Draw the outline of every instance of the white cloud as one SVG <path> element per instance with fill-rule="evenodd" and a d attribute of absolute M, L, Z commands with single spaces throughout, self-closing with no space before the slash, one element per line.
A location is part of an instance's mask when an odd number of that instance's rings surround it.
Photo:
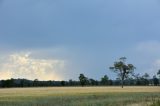
<path fill-rule="evenodd" d="M 136 72 L 139 73 L 143 74 L 145 73 L 149 73 L 151 77 L 157 73 L 158 69 L 160 69 L 160 54 L 159 56 L 160 52 L 160 41 L 156 40 L 151 40 L 147 41 L 139 42 L 139 43 L 135 45 L 134 49 L 133 49 L 131 54 L 135 54 L 134 55 L 133 59 L 137 65 L 137 67 Z"/>
<path fill-rule="evenodd" d="M 160 53 L 160 42 L 158 41 L 145 41 L 147 42 L 143 42 L 139 43 L 136 47 L 136 50 L 144 52 L 154 53 L 158 53 L 156 52 Z"/>
<path fill-rule="evenodd" d="M 9 55 L 4 58 L 0 58 L 0 77 L 1 75 L 0 79 L 17 78 L 22 78 L 33 79 L 31 80 L 38 78 L 36 79 L 45 80 L 59 80 L 63 79 L 63 75 L 61 75 L 62 72 L 65 68 L 65 62 L 64 60 L 52 59 L 36 59 L 32 57 L 31 58 L 31 53 L 15 53 L 10 55 Z"/>

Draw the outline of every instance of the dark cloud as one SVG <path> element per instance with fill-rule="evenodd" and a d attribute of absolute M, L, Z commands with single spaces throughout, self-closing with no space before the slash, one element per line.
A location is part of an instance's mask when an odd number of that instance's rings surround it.
<path fill-rule="evenodd" d="M 143 41 L 147 41 L 156 39 L 160 39 L 160 32 L 159 28 L 160 24 L 160 7 L 158 1 L 150 0 L 129 0 L 113 1 L 99 0 L 101 1 L 93 0 L 44 0 L 1 0 L 0 3 L 1 4 L 0 9 L 0 48 L 3 48 L 4 51 L 14 51 L 18 50 L 19 51 L 27 49 L 31 50 L 36 49 L 42 49 L 44 50 L 50 48 L 55 49 L 53 48 L 61 47 L 65 48 L 71 52 L 66 56 L 66 52 L 62 52 L 59 57 L 64 56 L 64 58 L 69 56 L 73 62 L 75 67 L 82 67 L 83 72 L 92 73 L 94 72 L 94 77 L 98 76 L 97 75 L 97 70 L 102 70 L 101 74 L 106 72 L 106 64 L 108 64 L 107 66 L 115 59 L 125 55 L 131 58 L 130 54 L 136 56 L 129 48 L 131 48 L 138 43 Z"/>

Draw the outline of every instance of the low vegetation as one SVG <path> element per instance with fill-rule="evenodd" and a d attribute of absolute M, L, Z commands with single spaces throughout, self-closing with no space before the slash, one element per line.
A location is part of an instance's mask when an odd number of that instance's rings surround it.
<path fill-rule="evenodd" d="M 128 87 L 128 86 L 122 89 L 119 87 L 54 87 L 34 88 L 16 88 L 0 89 L 0 106 L 118 106 L 147 106 L 159 106 L 160 96 L 160 88 L 158 87 Z"/>

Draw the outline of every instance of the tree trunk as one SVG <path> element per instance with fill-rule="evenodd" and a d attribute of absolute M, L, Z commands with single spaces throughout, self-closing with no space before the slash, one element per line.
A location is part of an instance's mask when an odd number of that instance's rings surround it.
<path fill-rule="evenodd" d="M 124 78 L 125 74 L 124 72 L 122 76 L 121 86 L 123 89 L 124 82 Z"/>
<path fill-rule="evenodd" d="M 121 86 L 123 89 L 123 79 L 122 81 L 121 84 L 122 82 Z"/>

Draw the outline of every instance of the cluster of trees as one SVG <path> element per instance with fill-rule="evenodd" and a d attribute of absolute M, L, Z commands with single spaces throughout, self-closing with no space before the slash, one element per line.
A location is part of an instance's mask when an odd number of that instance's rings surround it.
<path fill-rule="evenodd" d="M 13 79 L 13 78 L 5 80 L 1 80 L 0 83 L 0 87 L 4 88 L 7 87 L 45 87 L 49 86 L 47 87 L 52 86 L 93 86 L 104 85 L 102 86 L 107 85 L 112 85 L 112 82 L 114 81 L 110 80 L 109 79 L 107 75 L 106 75 L 103 77 L 102 78 L 100 81 L 96 80 L 95 80 L 91 78 L 90 79 L 86 77 L 82 74 L 80 74 L 79 79 L 80 79 L 79 81 L 71 80 L 71 79 L 68 81 L 50 81 L 52 80 L 48 81 L 40 81 L 37 79 L 33 80 L 23 79 Z"/>
<path fill-rule="evenodd" d="M 86 86 L 84 85 L 90 86 L 90 85 L 94 86 L 98 86 L 98 85 L 102 86 L 107 85 L 113 85 L 113 80 L 109 79 L 110 78 L 106 75 L 103 76 L 100 81 L 92 79 L 93 78 L 87 78 L 84 74 L 80 74 L 79 79 L 79 84 L 82 86 Z"/>
<path fill-rule="evenodd" d="M 119 78 L 115 79 L 117 80 L 108 79 L 110 78 L 106 75 L 103 76 L 100 80 L 96 80 L 92 78 L 87 78 L 84 74 L 80 74 L 79 77 L 79 81 L 70 80 L 68 81 L 40 81 L 37 79 L 33 80 L 21 79 L 15 79 L 1 80 L 0 82 L 0 86 L 1 88 L 12 87 L 43 87 L 60 86 L 117 86 L 121 85 L 121 79 Z M 145 74 L 141 76 L 138 74 L 133 77 L 129 77 L 124 79 L 123 83 L 124 85 L 133 86 L 138 86 L 142 85 L 149 86 L 156 86 L 160 85 L 160 79 L 159 79 L 155 76 L 152 77 L 154 78 L 150 78 L 149 74 L 145 73 Z M 159 73 L 158 75 L 160 75 Z M 160 74 L 160 71 L 159 72 Z"/>
<path fill-rule="evenodd" d="M 130 80 L 134 78 L 130 77 L 130 76 L 134 76 L 136 79 L 135 78 L 136 82 L 136 85 L 146 85 L 153 84 L 148 82 L 150 82 L 149 78 L 149 74 L 145 73 L 142 77 L 138 74 L 135 74 L 134 71 L 136 68 L 133 64 L 127 64 L 126 61 L 127 58 L 126 57 L 122 57 L 117 61 L 115 61 L 112 67 L 109 67 L 109 69 L 115 72 L 115 74 L 116 72 L 121 81 L 121 83 L 122 89 L 124 84 L 125 79 L 131 78 L 130 79 Z M 152 80 L 150 81 L 153 82 L 154 85 L 158 85 L 159 83 L 159 81 L 156 77 L 156 75 L 154 75 Z M 157 73 L 157 75 L 160 75 L 160 69 Z"/>
<path fill-rule="evenodd" d="M 160 85 L 160 78 L 158 79 L 154 74 L 153 78 L 150 78 L 149 74 L 145 73 L 145 74 L 141 76 L 138 74 L 134 77 L 135 76 L 126 78 L 123 80 L 123 85 L 122 85 L 122 83 L 121 78 L 116 78 L 116 80 L 113 80 L 109 79 L 107 75 L 106 75 L 103 77 L 102 77 L 100 81 L 97 81 L 93 79 L 89 79 L 82 74 L 80 74 L 80 78 L 79 76 L 81 86 L 96 85 L 102 86 L 107 85 L 112 85 L 114 86 L 121 85 L 123 86 L 124 85 L 133 86 L 156 86 Z"/>
<path fill-rule="evenodd" d="M 23 79 L 16 79 L 10 78 L 12 79 L 2 80 L 0 82 L 0 87 L 4 88 L 7 87 L 42 87 L 57 86 L 78 86 L 79 84 L 79 82 L 77 81 L 71 81 L 73 80 L 65 81 L 50 81 L 52 80 L 46 81 L 40 81 L 37 79 L 33 80 Z"/>
<path fill-rule="evenodd" d="M 126 59 L 125 57 L 121 57 L 118 61 L 114 62 L 113 66 L 111 67 L 109 67 L 109 69 L 118 74 L 116 75 L 118 76 L 116 80 L 108 79 L 110 78 L 106 75 L 103 76 L 100 80 L 96 80 L 91 78 L 86 77 L 84 74 L 80 74 L 79 77 L 79 81 L 70 80 L 68 81 L 40 81 L 37 79 L 33 80 L 21 79 L 13 79 L 13 78 L 6 80 L 1 80 L 0 83 L 0 87 L 35 87 L 39 87 L 56 86 L 107 86 L 111 85 L 115 86 L 117 85 L 121 85 L 123 89 L 123 85 L 128 85 L 133 86 L 144 85 L 148 86 L 147 85 L 157 86 L 160 85 L 160 70 L 158 70 L 157 75 L 159 76 L 159 80 L 155 75 L 151 78 L 148 73 L 143 74 L 145 75 L 140 76 L 140 74 L 135 74 L 133 70 L 137 68 L 132 64 L 126 64 Z"/>

